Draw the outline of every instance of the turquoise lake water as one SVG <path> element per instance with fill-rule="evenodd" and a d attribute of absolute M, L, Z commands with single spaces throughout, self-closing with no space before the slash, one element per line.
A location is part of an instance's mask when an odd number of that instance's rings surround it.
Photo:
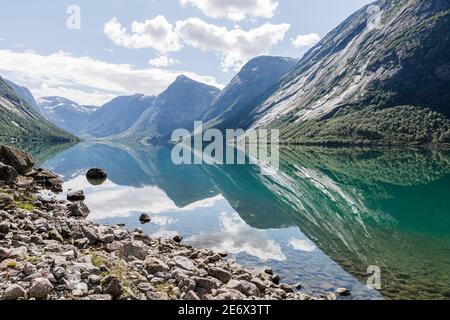
<path fill-rule="evenodd" d="M 281 149 L 280 169 L 276 175 L 263 176 L 259 167 L 250 165 L 185 165 L 177 166 L 172 163 L 168 147 L 105 143 L 83 143 L 64 150 L 45 148 L 31 150 L 41 166 L 52 170 L 63 177 L 65 190 L 82 188 L 87 196 L 86 202 L 92 212 L 89 218 L 98 222 L 113 224 L 124 223 L 129 228 L 142 228 L 151 235 L 167 237 L 182 233 L 186 244 L 228 252 L 230 258 L 247 267 L 259 269 L 271 266 L 287 284 L 303 283 L 303 292 L 318 295 L 343 287 L 350 289 L 353 295 L 347 299 L 450 299 L 450 152 L 442 151 L 338 149 L 287 147 Z M 91 185 L 85 178 L 86 171 L 93 167 L 103 167 L 108 173 L 108 180 L 101 185 Z M 369 266 L 376 266 L 380 269 L 381 290 L 370 289 L 366 286 Z M 141 213 L 149 213 L 153 222 L 142 226 L 138 220 Z"/>

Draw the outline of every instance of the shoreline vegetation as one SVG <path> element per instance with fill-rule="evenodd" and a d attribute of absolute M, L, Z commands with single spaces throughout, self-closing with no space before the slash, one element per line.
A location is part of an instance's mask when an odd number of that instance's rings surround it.
<path fill-rule="evenodd" d="M 67 299 L 100 300 L 282 300 L 335 300 L 336 296 L 332 291 L 316 298 L 302 293 L 300 285 L 292 286 L 280 283 L 280 278 L 269 269 L 262 272 L 243 269 L 234 262 L 226 259 L 227 253 L 219 253 L 206 249 L 200 249 L 181 244 L 183 238 L 179 235 L 170 240 L 152 238 L 140 229 L 125 230 L 123 225 L 100 225 L 86 219 L 90 211 L 84 203 L 84 192 L 78 191 L 69 193 L 67 202 L 46 195 L 41 191 L 48 190 L 57 193 L 62 191 L 62 181 L 54 173 L 41 169 L 33 169 L 34 161 L 30 155 L 13 148 L 0 145 L 0 235 L 0 300 L 48 299 L 53 300 Z M 342 289 L 341 294 L 349 291 Z"/>

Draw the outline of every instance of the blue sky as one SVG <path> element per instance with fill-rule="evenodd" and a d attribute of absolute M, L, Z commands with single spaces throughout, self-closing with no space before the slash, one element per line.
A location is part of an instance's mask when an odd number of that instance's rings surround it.
<path fill-rule="evenodd" d="M 48 0 L 5 0 L 0 2 L 0 75 L 30 88 L 35 96 L 60 95 L 84 104 L 102 104 L 117 95 L 138 93 L 157 94 L 163 90 L 181 73 L 203 82 L 218 86 L 226 85 L 244 63 L 254 56 L 264 54 L 300 57 L 317 41 L 355 11 L 373 1 L 369 0 L 227 0 L 100 0 L 92 1 L 82 0 L 60 1 Z M 77 15 L 71 22 L 80 22 L 80 28 L 67 29 L 67 21 L 72 15 L 66 11 L 72 4 L 80 8 L 80 20 Z"/>

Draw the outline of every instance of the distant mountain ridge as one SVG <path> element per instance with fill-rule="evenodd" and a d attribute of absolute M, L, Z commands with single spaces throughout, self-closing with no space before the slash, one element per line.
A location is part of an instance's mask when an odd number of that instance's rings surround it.
<path fill-rule="evenodd" d="M 148 96 L 141 94 L 137 94 L 129 96 L 121 96 L 116 98 L 105 104 L 90 116 L 87 123 L 83 129 L 83 133 L 102 138 L 122 133 L 135 124 L 136 122 L 145 111 L 153 105 L 157 98 L 154 96 Z"/>
<path fill-rule="evenodd" d="M 213 101 L 219 95 L 220 90 L 216 88 L 193 80 L 183 75 L 177 78 L 163 93 L 159 95 L 152 106 L 145 111 L 134 125 L 128 130 L 119 136 L 122 138 L 169 138 L 173 130 L 181 128 L 192 130 L 194 121 L 198 120 L 202 120 L 202 116 L 210 106 Z"/>
<path fill-rule="evenodd" d="M 62 97 L 53 96 L 51 97 L 42 97 L 37 99 L 37 105 L 42 115 L 47 119 L 59 127 L 75 135 L 79 136 L 83 133 L 83 128 L 90 115 L 97 110 L 97 107 L 80 105 L 73 101 Z"/>

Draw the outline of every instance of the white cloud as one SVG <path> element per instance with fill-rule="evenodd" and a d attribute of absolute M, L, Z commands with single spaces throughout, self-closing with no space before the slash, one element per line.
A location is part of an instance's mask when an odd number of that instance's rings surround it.
<path fill-rule="evenodd" d="M 221 57 L 221 65 L 224 71 L 238 71 L 250 58 L 269 53 L 271 48 L 283 40 L 286 33 L 290 28 L 290 24 L 273 24 L 267 23 L 259 27 L 246 31 L 237 26 L 232 29 L 213 24 L 209 24 L 198 18 L 192 18 L 176 22 L 175 27 L 162 16 L 158 16 L 154 19 L 143 22 L 133 21 L 131 34 L 114 18 L 105 24 L 104 31 L 108 38 L 112 40 L 114 44 L 131 49 L 152 48 L 162 53 L 161 58 L 152 59 L 148 62 L 155 67 L 164 67 L 175 64 L 177 60 L 168 58 L 164 53 L 180 51 L 184 44 L 207 51 L 217 52 Z"/>
<path fill-rule="evenodd" d="M 181 5 L 191 5 L 196 7 L 202 11 L 206 16 L 217 19 L 226 18 L 235 21 L 240 21 L 246 18 L 272 18 L 277 10 L 278 3 L 271 0 L 180 0 Z"/>
<path fill-rule="evenodd" d="M 152 95 L 158 94 L 164 90 L 175 80 L 178 75 L 183 74 L 197 81 L 223 88 L 212 76 L 201 76 L 191 72 L 166 70 L 156 68 L 138 69 L 130 65 L 109 63 L 89 57 L 76 57 L 64 52 L 59 52 L 48 55 L 42 55 L 33 51 L 15 52 L 7 50 L 0 50 L 0 74 L 5 77 L 29 88 L 35 96 L 48 95 L 48 94 L 62 96 L 82 104 L 101 105 L 117 95 L 123 95 L 137 93 Z"/>
<path fill-rule="evenodd" d="M 220 230 L 210 233 L 203 233 L 194 235 L 187 239 L 187 243 L 195 245 L 208 243 L 212 244 L 211 249 L 215 251 L 224 251 L 233 254 L 246 253 L 249 255 L 256 257 L 265 262 L 270 260 L 283 261 L 287 259 L 280 246 L 277 242 L 269 237 L 266 231 L 255 229 L 246 224 L 244 220 L 236 213 L 229 214 L 223 212 L 220 217 Z"/>
<path fill-rule="evenodd" d="M 235 28 L 230 30 L 224 27 L 206 23 L 202 20 L 197 18 L 191 18 L 184 21 L 180 21 L 176 23 L 176 32 L 185 43 L 193 47 L 208 51 L 215 51 L 221 54 L 222 59 L 221 64 L 224 71 L 237 70 L 246 62 L 253 57 L 269 53 L 272 46 L 276 45 L 283 40 L 286 33 L 290 29 L 290 24 L 280 24 L 276 25 L 268 23 L 257 28 L 246 31 L 239 28 Z"/>
<path fill-rule="evenodd" d="M 174 58 L 171 58 L 167 56 L 161 56 L 156 58 L 148 60 L 148 62 L 149 64 L 155 67 L 161 68 L 162 67 L 167 67 L 173 65 L 179 64 L 180 62 L 180 61 Z"/>
<path fill-rule="evenodd" d="M 321 39 L 319 35 L 315 33 L 311 33 L 311 34 L 302 35 L 298 35 L 295 39 L 291 39 L 291 42 L 293 46 L 297 49 L 301 48 L 302 47 L 311 47 L 318 43 Z"/>
<path fill-rule="evenodd" d="M 312 242 L 308 240 L 303 240 L 292 238 L 291 240 L 290 238 L 289 245 L 295 250 L 305 252 L 313 252 L 317 249 L 316 245 Z"/>
<path fill-rule="evenodd" d="M 123 217 L 127 217 L 137 213 L 149 212 L 153 223 L 161 226 L 175 223 L 177 220 L 169 217 L 165 217 L 164 213 L 189 212 L 194 211 L 200 208 L 207 208 L 212 207 L 219 201 L 223 200 L 223 197 L 219 196 L 202 200 L 191 204 L 183 208 L 179 208 L 167 194 L 161 189 L 155 186 L 146 186 L 142 188 L 137 188 L 117 185 L 109 180 L 99 186 L 93 186 L 86 180 L 85 175 L 80 175 L 64 183 L 65 191 L 74 190 L 84 190 L 87 196 L 86 204 L 91 210 L 90 219 L 97 220 L 108 218 Z M 121 199 L 129 199 L 134 198 L 130 203 Z"/>
<path fill-rule="evenodd" d="M 153 19 L 142 22 L 134 21 L 131 26 L 131 33 L 128 32 L 115 17 L 105 24 L 104 31 L 107 37 L 117 45 L 132 49 L 152 48 L 162 53 L 179 51 L 181 47 L 178 36 L 173 29 L 173 25 L 168 22 L 164 16 L 159 15 Z"/>

